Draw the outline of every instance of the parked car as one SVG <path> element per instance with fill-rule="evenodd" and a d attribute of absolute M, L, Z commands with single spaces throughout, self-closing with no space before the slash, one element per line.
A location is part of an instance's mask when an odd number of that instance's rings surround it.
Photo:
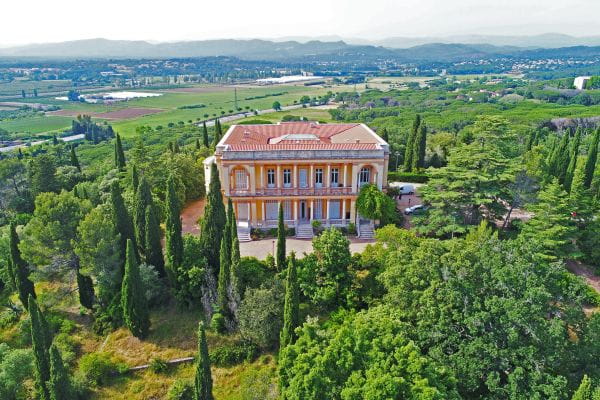
<path fill-rule="evenodd" d="M 414 185 L 407 184 L 399 187 L 399 194 L 403 195 L 407 194 L 410 195 L 414 194 L 415 190 Z"/>
<path fill-rule="evenodd" d="M 415 205 L 410 207 L 409 207 L 404 210 L 404 214 L 406 215 L 415 214 L 419 214 L 427 210 L 426 209 L 423 205 Z"/>

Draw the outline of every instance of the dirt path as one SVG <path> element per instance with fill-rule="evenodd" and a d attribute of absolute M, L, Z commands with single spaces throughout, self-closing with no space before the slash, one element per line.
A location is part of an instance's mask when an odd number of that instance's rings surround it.
<path fill-rule="evenodd" d="M 190 202 L 186 204 L 181 214 L 182 222 L 182 233 L 191 233 L 195 235 L 199 235 L 200 233 L 198 222 L 198 219 L 204 214 L 205 200 L 203 199 L 199 199 Z"/>
<path fill-rule="evenodd" d="M 568 270 L 576 275 L 580 276 L 585 279 L 586 283 L 600 293 L 600 276 L 595 275 L 591 267 L 574 260 L 569 260 L 566 262 Z"/>

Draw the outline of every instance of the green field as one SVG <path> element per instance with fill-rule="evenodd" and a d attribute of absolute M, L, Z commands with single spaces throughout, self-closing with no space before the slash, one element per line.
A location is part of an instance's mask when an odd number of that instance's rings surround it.
<path fill-rule="evenodd" d="M 72 118 L 60 116 L 35 116 L 37 117 L 25 118 L 21 118 L 13 120 L 0 121 L 0 128 L 12 132 L 27 133 L 36 134 L 58 130 L 70 127 L 71 125 Z"/>
<path fill-rule="evenodd" d="M 333 122 L 333 121 L 329 112 L 327 109 L 317 108 L 301 108 L 299 109 L 270 113 L 257 116 L 250 116 L 235 122 L 236 123 L 255 120 L 268 121 L 275 123 L 280 122 L 282 118 L 286 115 L 291 115 L 295 116 L 304 117 L 311 121 Z"/>

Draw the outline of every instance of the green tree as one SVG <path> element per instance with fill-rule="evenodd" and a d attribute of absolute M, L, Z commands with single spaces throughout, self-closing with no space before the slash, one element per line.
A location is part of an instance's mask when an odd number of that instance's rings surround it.
<path fill-rule="evenodd" d="M 357 210 L 361 216 L 367 218 L 375 220 L 379 220 L 382 225 L 390 223 L 395 223 L 398 219 L 394 200 L 378 189 L 376 185 L 371 184 L 367 184 L 361 187 L 356 203 Z"/>
<path fill-rule="evenodd" d="M 579 149 L 581 141 L 581 129 L 578 129 L 576 133 L 575 137 L 571 144 L 569 163 L 566 170 L 563 186 L 567 192 L 570 192 L 573 178 L 577 164 L 579 153 Z"/>
<path fill-rule="evenodd" d="M 10 257 L 8 264 L 9 273 L 13 284 L 17 291 L 21 302 L 24 307 L 27 307 L 29 295 L 36 299 L 36 295 L 33 282 L 29 278 L 29 270 L 26 262 L 22 259 L 20 250 L 19 249 L 19 238 L 16 232 L 16 226 L 13 221 L 10 225 L 9 250 Z"/>
<path fill-rule="evenodd" d="M 427 140 L 427 129 L 425 124 L 422 120 L 416 135 L 414 139 L 413 148 L 414 153 L 412 163 L 413 161 L 412 170 L 417 170 L 425 168 L 425 159 Z"/>
<path fill-rule="evenodd" d="M 230 282 L 230 269 L 231 257 L 230 248 L 231 244 L 229 241 L 229 234 L 224 234 L 221 241 L 220 252 L 220 267 L 218 279 L 217 300 L 217 304 L 220 311 L 225 317 L 229 317 L 230 315 L 228 304 L 228 293 L 227 293 Z"/>
<path fill-rule="evenodd" d="M 124 322 L 133 335 L 141 339 L 147 336 L 150 326 L 147 301 L 145 295 L 145 290 L 142 283 L 138 264 L 135 255 L 134 245 L 132 241 L 128 239 L 126 254 L 125 271 L 122 284 L 121 295 L 121 305 L 123 314 Z"/>
<path fill-rule="evenodd" d="M 141 180 L 135 194 L 133 206 L 133 221 L 136 243 L 138 247 L 138 253 L 141 254 L 146 255 L 145 241 L 146 235 L 146 210 L 150 207 L 154 207 L 153 198 L 150 185 L 144 175 Z"/>
<path fill-rule="evenodd" d="M 215 148 L 219 142 L 222 136 L 222 130 L 220 122 L 219 118 L 215 119 L 214 130 L 215 132 L 213 140 L 212 147 Z"/>
<path fill-rule="evenodd" d="M 212 391 L 212 379 L 210 365 L 210 360 L 209 356 L 205 330 L 203 322 L 200 322 L 198 329 L 198 354 L 196 362 L 196 369 L 194 387 L 194 400 L 212 400 L 214 399 Z"/>
<path fill-rule="evenodd" d="M 166 211 L 165 224 L 165 249 L 166 263 L 171 279 L 175 279 L 174 275 L 177 269 L 181 264 L 183 260 L 183 250 L 182 227 L 180 212 L 180 202 L 175 191 L 175 181 L 173 176 L 170 176 L 167 181 L 167 189 L 165 207 Z"/>
<path fill-rule="evenodd" d="M 132 240 L 135 244 L 135 232 L 132 220 L 126 207 L 122 194 L 122 190 L 119 182 L 116 180 L 111 183 L 110 190 L 111 210 L 113 221 L 117 231 L 120 235 L 121 247 L 121 254 L 125 254 L 127 240 Z M 135 248 L 137 251 L 137 246 Z"/>
<path fill-rule="evenodd" d="M 380 137 L 387 143 L 389 143 L 389 137 L 387 129 L 384 127 L 383 127 L 380 133 Z"/>
<path fill-rule="evenodd" d="M 584 375 L 580 384 L 578 388 L 570 400 L 592 400 L 592 383 L 590 379 L 587 375 Z"/>
<path fill-rule="evenodd" d="M 589 189 L 591 187 L 592 181 L 594 177 L 594 173 L 596 165 L 598 153 L 598 147 L 600 139 L 600 127 L 594 133 L 593 137 L 591 141 L 588 149 L 587 156 L 585 164 L 584 186 Z"/>
<path fill-rule="evenodd" d="M 200 142 L 199 138 L 196 138 L 195 141 L 195 150 L 200 150 L 201 148 Z"/>
<path fill-rule="evenodd" d="M 75 147 L 74 146 L 70 146 L 70 165 L 77 168 L 78 171 L 81 172 L 81 167 L 77 156 L 75 151 Z"/>
<path fill-rule="evenodd" d="M 286 261 L 286 230 L 284 222 L 283 202 L 280 202 L 279 207 L 277 237 L 276 265 L 278 270 L 282 271 L 285 267 Z"/>
<path fill-rule="evenodd" d="M 145 236 L 146 262 L 155 267 L 160 277 L 165 277 L 166 275 L 161 240 L 161 231 L 159 221 L 156 215 L 155 207 L 149 207 L 146 209 L 145 222 Z"/>
<path fill-rule="evenodd" d="M 139 186 L 139 175 L 136 164 L 133 164 L 131 173 L 132 187 L 134 194 L 135 194 Z"/>
<path fill-rule="evenodd" d="M 232 241 L 230 277 L 229 282 L 230 282 L 228 290 L 229 302 L 229 308 L 234 318 L 235 323 L 238 319 L 237 314 L 241 301 L 242 296 L 241 289 L 241 274 L 240 265 L 241 261 L 239 245 L 239 241 L 236 235 Z"/>
<path fill-rule="evenodd" d="M 205 148 L 209 148 L 209 141 L 208 130 L 206 125 L 206 121 L 204 121 L 203 124 L 203 144 Z"/>
<path fill-rule="evenodd" d="M 56 177 L 56 165 L 54 157 L 48 154 L 42 154 L 35 157 L 29 162 L 28 169 L 28 175 L 32 194 L 35 196 L 40 193 L 47 192 L 54 192 L 58 190 L 59 186 Z"/>
<path fill-rule="evenodd" d="M 38 397 L 43 400 L 50 400 L 50 396 L 48 388 L 48 381 L 50 378 L 50 360 L 49 351 L 52 341 L 52 336 L 46 321 L 34 298 L 29 295 L 28 304 L 31 326 L 32 346 L 35 362 L 35 386 Z"/>
<path fill-rule="evenodd" d="M 281 103 L 278 101 L 274 101 L 272 105 L 272 108 L 276 111 L 281 111 Z"/>
<path fill-rule="evenodd" d="M 280 349 L 282 349 L 295 341 L 296 337 L 294 330 L 300 325 L 299 308 L 299 289 L 297 277 L 297 269 L 296 265 L 295 254 L 292 252 L 288 266 L 286 281 L 286 288 L 284 304 L 283 327 L 280 336 Z"/>
<path fill-rule="evenodd" d="M 125 169 L 126 163 L 124 152 L 122 145 L 121 139 L 119 134 L 116 134 L 116 137 L 114 151 L 114 159 L 115 167 L 122 171 L 123 170 Z"/>
<path fill-rule="evenodd" d="M 71 384 L 70 378 L 66 369 L 59 351 L 56 345 L 52 345 L 49 350 L 50 366 L 50 378 L 48 382 L 48 387 L 50 396 L 50 400 L 70 400 L 74 398 L 74 393 Z"/>
<path fill-rule="evenodd" d="M 265 349 L 276 348 L 283 322 L 284 290 L 283 285 L 277 280 L 268 287 L 266 283 L 259 288 L 247 288 L 244 293 L 244 296 L 238 311 L 238 323 L 240 334 L 244 339 L 248 340 Z"/>
<path fill-rule="evenodd" d="M 414 155 L 415 153 L 415 142 L 418 135 L 420 124 L 421 126 L 421 118 L 419 114 L 417 114 L 414 121 L 412 129 L 407 139 L 405 151 L 404 164 L 404 169 L 408 172 L 412 171 Z"/>
<path fill-rule="evenodd" d="M 201 245 L 203 254 L 205 254 L 208 262 L 212 270 L 211 273 L 216 277 L 219 270 L 219 257 L 218 253 L 224 228 L 226 224 L 226 216 L 225 207 L 223 203 L 219 173 L 216 164 L 211 164 L 211 177 L 204 214 L 201 224 Z"/>

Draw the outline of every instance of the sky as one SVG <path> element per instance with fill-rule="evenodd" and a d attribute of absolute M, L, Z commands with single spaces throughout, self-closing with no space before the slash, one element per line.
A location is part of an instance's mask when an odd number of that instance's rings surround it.
<path fill-rule="evenodd" d="M 198 0 L 104 0 L 97 2 L 74 0 L 41 0 L 17 1 L 7 0 L 2 6 L 3 17 L 0 26 L 0 46 L 97 38 L 162 41 L 193 40 L 224 38 L 272 38 L 294 36 L 340 36 L 346 38 L 378 39 L 386 37 L 401 36 L 415 37 L 466 34 L 525 35 L 554 32 L 580 36 L 600 35 L 600 24 L 596 23 L 600 11 L 600 1 L 596 0 L 310 0 L 295 1 L 277 0 L 234 0 L 220 1 Z"/>

